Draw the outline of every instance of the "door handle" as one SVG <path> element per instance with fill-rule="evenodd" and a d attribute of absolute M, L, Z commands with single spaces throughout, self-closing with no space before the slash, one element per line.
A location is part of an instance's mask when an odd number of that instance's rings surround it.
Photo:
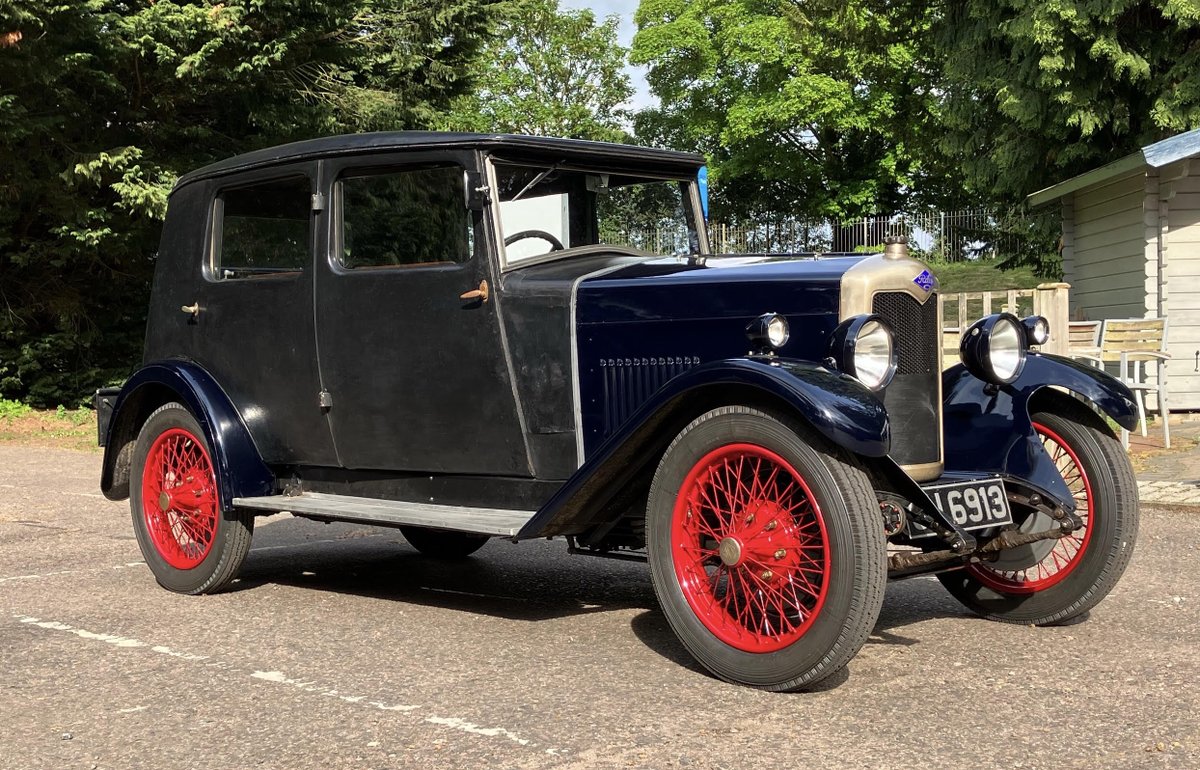
<path fill-rule="evenodd" d="M 489 288 L 486 279 L 480 282 L 478 289 L 471 290 L 461 294 L 459 299 L 466 300 L 473 300 L 477 299 L 484 303 L 488 302 L 489 294 Z"/>
<path fill-rule="evenodd" d="M 194 318 L 198 318 L 200 307 L 197 301 L 190 305 L 185 305 L 180 308 L 182 313 L 190 314 Z"/>

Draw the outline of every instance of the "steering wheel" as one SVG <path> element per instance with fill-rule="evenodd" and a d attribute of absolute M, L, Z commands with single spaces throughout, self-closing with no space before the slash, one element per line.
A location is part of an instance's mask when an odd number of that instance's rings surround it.
<path fill-rule="evenodd" d="M 530 238 L 539 238 L 551 244 L 551 251 L 565 250 L 563 244 L 553 235 L 545 231 L 533 229 L 518 232 L 509 236 L 504 239 L 504 245 L 508 246 L 519 240 Z"/>

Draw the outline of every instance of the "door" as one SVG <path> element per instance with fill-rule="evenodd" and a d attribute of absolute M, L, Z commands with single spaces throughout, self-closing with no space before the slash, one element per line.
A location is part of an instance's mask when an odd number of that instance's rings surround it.
<path fill-rule="evenodd" d="M 216 379 L 244 420 L 264 461 L 270 464 L 336 465 L 332 436 L 317 401 L 320 387 L 314 354 L 313 273 L 317 223 L 311 200 L 316 189 L 316 163 L 300 163 L 189 186 L 176 195 L 164 234 L 154 296 L 156 322 L 147 338 L 147 360 L 182 356 L 198 363 Z"/>
<path fill-rule="evenodd" d="M 423 472 L 531 476 L 532 472 L 497 311 L 496 284 L 488 254 L 492 239 L 482 212 L 468 208 L 465 173 L 475 156 L 466 152 L 449 162 L 445 153 L 434 156 L 418 154 L 322 162 L 321 181 L 330 201 L 325 259 L 318 260 L 316 319 L 321 377 L 330 399 L 328 413 L 340 462 L 347 468 Z"/>

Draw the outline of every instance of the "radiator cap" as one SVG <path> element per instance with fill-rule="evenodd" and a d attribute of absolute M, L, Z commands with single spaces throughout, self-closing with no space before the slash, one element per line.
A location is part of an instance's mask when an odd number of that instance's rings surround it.
<path fill-rule="evenodd" d="M 883 254 L 883 258 L 894 260 L 905 259 L 909 257 L 909 253 L 907 245 L 908 241 L 907 236 L 888 236 L 885 240 L 885 244 Z"/>

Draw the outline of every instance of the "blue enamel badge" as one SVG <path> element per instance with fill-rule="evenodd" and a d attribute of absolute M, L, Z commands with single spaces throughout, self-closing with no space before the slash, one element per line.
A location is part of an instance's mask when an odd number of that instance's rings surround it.
<path fill-rule="evenodd" d="M 928 270 L 923 270 L 912 282 L 928 293 L 932 289 L 934 282 L 934 278 Z"/>

